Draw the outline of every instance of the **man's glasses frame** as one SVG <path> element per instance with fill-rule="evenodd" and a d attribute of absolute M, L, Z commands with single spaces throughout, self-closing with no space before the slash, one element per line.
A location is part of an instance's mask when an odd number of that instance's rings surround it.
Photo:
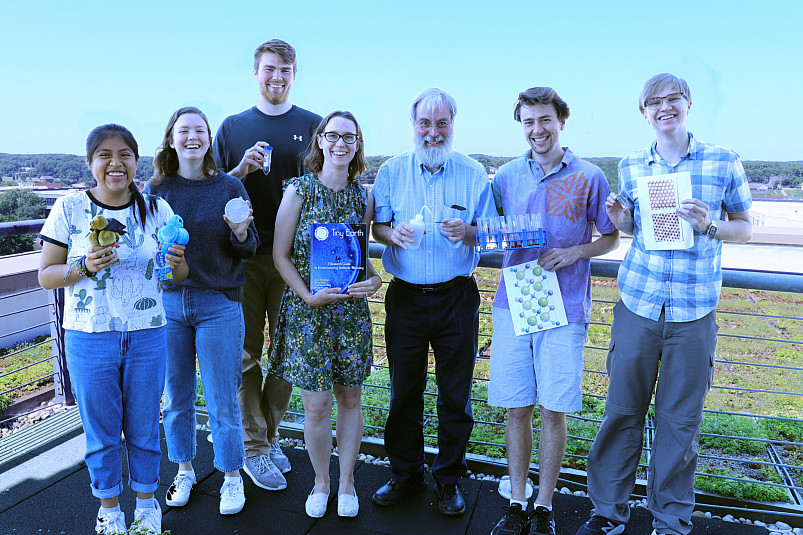
<path fill-rule="evenodd" d="M 433 123 L 428 119 L 419 119 L 415 121 L 415 125 L 422 130 L 429 130 Z M 442 119 L 434 122 L 435 129 L 442 130 L 448 128 L 451 124 L 451 120 Z"/>
<path fill-rule="evenodd" d="M 645 107 L 651 109 L 655 109 L 659 108 L 662 104 L 664 100 L 670 105 L 675 105 L 679 103 L 684 97 L 681 93 L 674 93 L 661 97 L 651 97 L 645 101 Z"/>

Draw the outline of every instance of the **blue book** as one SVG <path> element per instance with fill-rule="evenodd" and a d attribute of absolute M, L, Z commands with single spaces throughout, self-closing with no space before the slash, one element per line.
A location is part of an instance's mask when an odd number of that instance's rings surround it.
<path fill-rule="evenodd" d="M 368 259 L 368 231 L 367 224 L 313 223 L 311 231 L 311 254 L 310 291 L 314 293 L 323 289 L 337 287 L 341 288 L 340 294 L 345 294 L 349 285 L 366 280 L 366 267 Z"/>

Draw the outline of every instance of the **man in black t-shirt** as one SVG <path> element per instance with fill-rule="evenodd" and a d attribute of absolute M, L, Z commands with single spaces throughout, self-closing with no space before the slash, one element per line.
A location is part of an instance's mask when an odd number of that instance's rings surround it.
<path fill-rule="evenodd" d="M 261 241 L 257 255 L 244 263 L 246 282 L 242 294 L 245 334 L 242 383 L 238 393 L 244 434 L 245 460 L 244 470 L 257 486 L 270 490 L 286 489 L 286 481 L 283 475 L 292 468 L 278 444 L 278 428 L 288 407 L 292 385 L 283 379 L 269 376 L 263 381 L 261 360 L 264 343 L 264 332 L 267 314 L 271 346 L 273 342 L 280 303 L 285 284 L 273 263 L 272 252 L 276 214 L 282 197 L 282 181 L 304 174 L 303 159 L 314 131 L 322 118 L 318 115 L 291 104 L 288 97 L 296 75 L 296 52 L 292 46 L 280 39 L 272 39 L 257 47 L 254 54 L 254 72 L 260 95 L 256 106 L 225 119 L 221 125 L 214 140 L 214 153 L 219 166 L 230 174 L 242 180 L 252 203 L 254 220 Z M 262 170 L 268 152 L 265 147 L 271 147 L 270 170 L 266 175 Z"/>

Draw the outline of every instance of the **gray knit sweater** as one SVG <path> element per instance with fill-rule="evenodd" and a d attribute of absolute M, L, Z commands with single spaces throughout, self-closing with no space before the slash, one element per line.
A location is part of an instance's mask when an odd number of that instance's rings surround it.
<path fill-rule="evenodd" d="M 243 184 L 237 179 L 221 171 L 217 176 L 202 180 L 191 180 L 178 176 L 167 176 L 160 185 L 154 187 L 150 181 L 144 191 L 161 197 L 169 203 L 175 213 L 182 217 L 190 238 L 185 251 L 185 258 L 189 267 L 189 276 L 179 285 L 169 281 L 162 282 L 165 291 L 175 290 L 180 286 L 200 288 L 219 291 L 233 301 L 241 301 L 240 290 L 245 283 L 242 261 L 255 255 L 259 241 L 253 222 L 249 228 L 246 242 L 240 243 L 223 218 L 225 204 L 232 198 L 241 197 L 245 200 L 249 199 Z"/>

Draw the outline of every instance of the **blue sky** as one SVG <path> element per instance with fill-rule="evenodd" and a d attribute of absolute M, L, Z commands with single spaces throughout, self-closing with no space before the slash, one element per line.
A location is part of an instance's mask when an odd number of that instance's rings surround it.
<path fill-rule="evenodd" d="M 292 102 L 323 115 L 338 108 L 352 110 L 364 130 L 367 155 L 394 154 L 410 149 L 409 104 L 418 90 L 435 85 L 451 93 L 458 102 L 455 148 L 461 152 L 513 156 L 527 149 L 518 123 L 512 120 L 512 105 L 520 90 L 537 85 L 552 85 L 572 108 L 561 142 L 580 156 L 622 156 L 651 142 L 652 132 L 637 110 L 637 96 L 645 80 L 658 72 L 670 71 L 689 80 L 693 101 L 688 127 L 698 138 L 735 149 L 744 159 L 803 160 L 800 101 L 803 91 L 803 1 L 758 1 L 566 2 L 383 1 L 183 2 L 141 0 L 136 2 L 0 0 L 3 23 L 0 32 L 0 153 L 82 153 L 87 133 L 96 125 L 116 121 L 130 128 L 138 139 L 141 155 L 151 155 L 159 142 L 169 115 L 180 106 L 196 105 L 206 112 L 215 131 L 223 118 L 254 105 L 258 94 L 252 71 L 252 53 L 256 45 L 272 37 L 284 38 L 298 50 L 299 72 L 291 93 Z"/>

